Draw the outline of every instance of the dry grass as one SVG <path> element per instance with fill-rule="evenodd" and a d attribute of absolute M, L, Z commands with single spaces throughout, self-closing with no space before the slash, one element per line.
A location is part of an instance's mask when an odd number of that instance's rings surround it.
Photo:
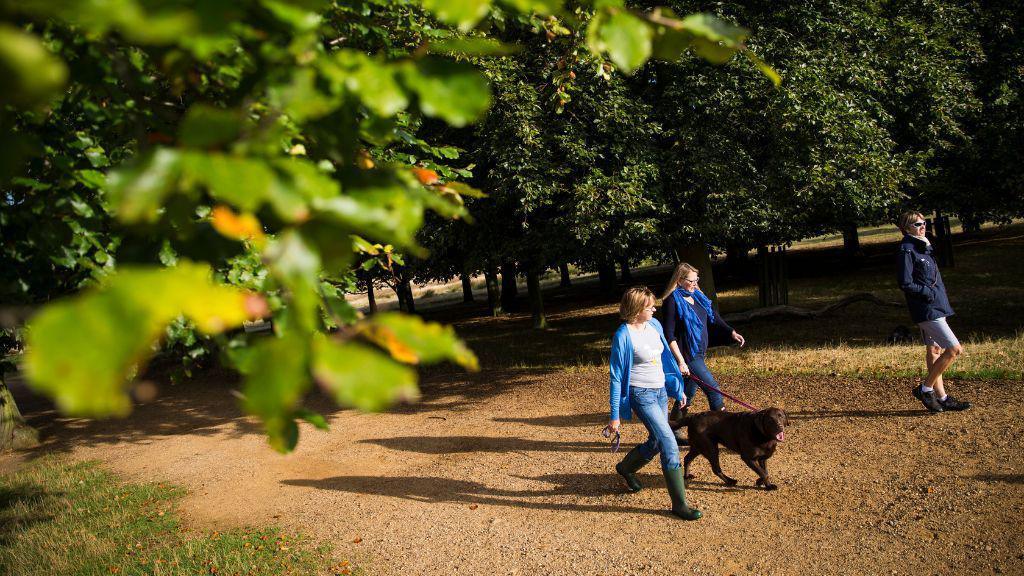
<path fill-rule="evenodd" d="M 834 346 L 811 348 L 776 346 L 764 346 L 743 350 L 736 348 L 713 350 L 708 362 L 716 374 L 769 376 L 782 374 L 797 375 L 861 376 L 875 378 L 920 377 L 925 376 L 924 347 L 919 344 L 864 346 L 852 346 L 840 343 Z M 1024 380 L 1024 333 L 1010 338 L 986 339 L 964 342 L 964 353 L 946 373 L 946 378 L 997 379 Z"/>

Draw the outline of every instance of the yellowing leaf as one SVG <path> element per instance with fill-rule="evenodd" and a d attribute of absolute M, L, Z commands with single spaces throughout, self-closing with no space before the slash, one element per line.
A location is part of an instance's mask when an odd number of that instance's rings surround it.
<path fill-rule="evenodd" d="M 359 328 L 362 334 L 388 351 L 398 360 L 407 356 L 416 358 L 418 362 L 429 363 L 450 360 L 470 370 L 478 370 L 478 362 L 476 357 L 456 335 L 452 327 L 432 322 L 426 322 L 418 317 L 395 313 L 381 313 L 375 315 Z"/>
<path fill-rule="evenodd" d="M 34 388 L 53 397 L 61 410 L 71 415 L 88 416 L 126 415 L 131 408 L 127 384 L 153 352 L 153 345 L 163 335 L 165 327 L 176 318 L 183 315 L 193 320 L 198 329 L 207 333 L 214 333 L 238 326 L 251 317 L 253 311 L 266 310 L 261 298 L 231 287 L 213 284 L 209 266 L 184 261 L 174 268 L 125 268 L 108 278 L 103 286 L 48 306 L 33 319 L 29 326 L 27 351 L 24 365 L 29 382 Z"/>
<path fill-rule="evenodd" d="M 260 242 L 265 238 L 261 225 L 254 215 L 247 213 L 237 214 L 227 206 L 220 205 L 213 208 L 211 218 L 212 225 L 218 232 L 226 237 L 238 240 L 252 240 Z"/>
<path fill-rule="evenodd" d="M 389 352 L 394 359 L 407 364 L 416 364 L 420 361 L 416 353 L 412 349 L 399 339 L 392 329 L 385 326 L 369 324 L 365 326 L 363 330 L 364 336 Z"/>
<path fill-rule="evenodd" d="M 438 175 L 434 170 L 418 167 L 413 167 L 412 171 L 414 175 L 421 184 L 426 185 L 431 185 L 437 183 L 440 179 Z"/>

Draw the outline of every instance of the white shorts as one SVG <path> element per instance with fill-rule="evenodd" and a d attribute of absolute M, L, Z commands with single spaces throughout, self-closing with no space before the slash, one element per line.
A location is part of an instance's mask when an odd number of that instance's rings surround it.
<path fill-rule="evenodd" d="M 936 320 L 926 321 L 918 323 L 919 328 L 921 329 L 922 339 L 925 345 L 929 347 L 936 346 L 943 349 L 953 348 L 960 345 L 959 341 L 950 328 L 945 318 L 941 318 Z"/>

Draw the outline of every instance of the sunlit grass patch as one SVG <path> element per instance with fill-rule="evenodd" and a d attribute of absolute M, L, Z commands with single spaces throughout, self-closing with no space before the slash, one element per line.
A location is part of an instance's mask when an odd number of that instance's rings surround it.
<path fill-rule="evenodd" d="M 898 377 L 921 377 L 925 375 L 924 348 L 922 344 L 881 345 L 875 346 L 852 346 L 841 343 L 835 346 L 801 347 L 772 346 L 746 349 L 731 348 L 713 350 L 709 362 L 716 374 L 731 375 L 804 375 L 861 376 L 877 378 Z M 1024 379 L 1024 333 L 1008 338 L 972 340 L 964 343 L 964 353 L 945 374 L 947 378 Z"/>
<path fill-rule="evenodd" d="M 356 573 L 349 565 L 332 561 L 328 549 L 274 528 L 256 528 L 211 532 L 186 529 L 175 507 L 185 491 L 167 484 L 128 484 L 93 463 L 70 463 L 48 456 L 0 478 L 0 574 L 21 575 L 62 574 L 250 574 L 255 575 Z"/>

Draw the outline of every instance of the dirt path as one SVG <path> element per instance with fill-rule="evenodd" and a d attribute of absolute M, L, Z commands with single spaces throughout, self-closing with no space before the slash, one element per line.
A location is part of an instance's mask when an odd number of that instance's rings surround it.
<path fill-rule="evenodd" d="M 769 464 L 780 491 L 769 493 L 751 488 L 755 477 L 733 454 L 723 457 L 724 472 L 741 480 L 737 488 L 724 488 L 700 459 L 687 495 L 706 517 L 693 524 L 667 515 L 668 498 L 656 462 L 640 475 L 648 490 L 627 495 L 611 471 L 616 458 L 598 433 L 605 422 L 607 397 L 604 372 L 596 369 L 579 372 L 487 372 L 470 378 L 439 376 L 425 385 L 424 403 L 381 416 L 335 410 L 330 434 L 304 427 L 298 451 L 283 457 L 269 450 L 256 424 L 239 415 L 223 383 L 164 389 L 156 402 L 140 407 L 126 422 L 98 423 L 35 416 L 49 438 L 48 449 L 102 462 L 135 480 L 170 480 L 190 489 L 183 512 L 195 525 L 278 524 L 332 543 L 339 553 L 361 563 L 369 574 L 825 574 L 1024 573 L 1024 466 L 1021 382 L 957 383 L 953 386 L 979 405 L 968 413 L 927 416 L 909 396 L 910 382 L 848 382 L 793 380 L 726 381 L 730 389 L 753 402 L 783 405 L 794 419 L 785 443 Z M 640 425 L 630 424 L 622 437 L 626 448 L 642 439 Z"/>

